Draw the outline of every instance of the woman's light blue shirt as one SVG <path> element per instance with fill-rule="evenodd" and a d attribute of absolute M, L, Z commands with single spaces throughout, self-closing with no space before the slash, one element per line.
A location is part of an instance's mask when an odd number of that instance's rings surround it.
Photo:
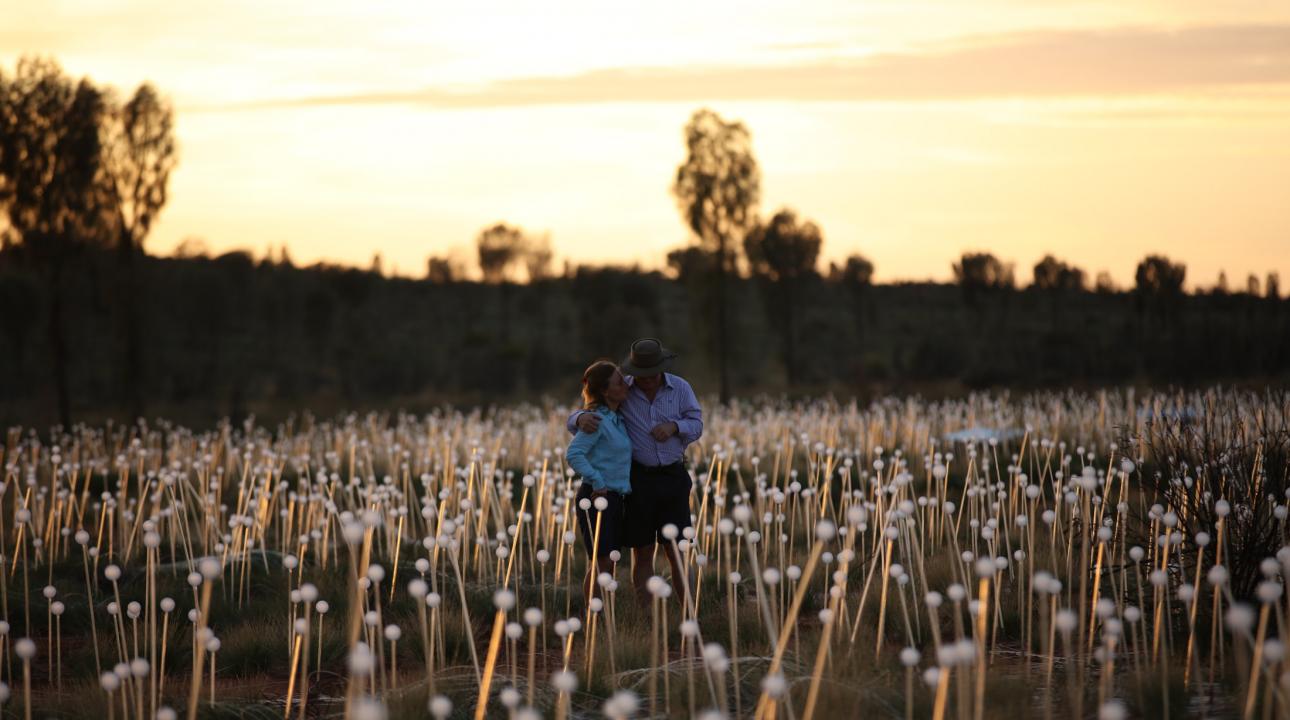
<path fill-rule="evenodd" d="M 610 410 L 603 405 L 594 410 L 603 418 L 595 433 L 578 432 L 568 447 L 566 455 L 568 465 L 597 491 L 609 490 L 625 494 L 631 493 L 630 476 L 632 447 L 625 423 L 620 413 Z"/>

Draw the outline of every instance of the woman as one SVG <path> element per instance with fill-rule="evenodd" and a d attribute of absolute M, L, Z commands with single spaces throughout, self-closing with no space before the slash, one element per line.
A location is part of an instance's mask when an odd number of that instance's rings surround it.
<path fill-rule="evenodd" d="M 596 594 L 598 574 L 614 572 L 610 554 L 620 548 L 624 517 L 624 499 L 631 491 L 631 442 L 623 419 L 618 410 L 627 395 L 628 388 L 620 371 L 614 363 L 602 360 L 594 363 L 584 371 L 582 394 L 585 409 L 599 415 L 602 421 L 594 432 L 578 432 L 570 443 L 566 455 L 567 464 L 583 478 L 577 492 L 577 519 L 589 560 L 584 588 L 588 601 Z"/>

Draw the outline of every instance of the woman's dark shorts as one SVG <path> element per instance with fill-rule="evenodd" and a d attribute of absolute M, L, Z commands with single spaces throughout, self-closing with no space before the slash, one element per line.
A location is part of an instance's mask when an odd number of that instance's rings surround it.
<path fill-rule="evenodd" d="M 624 496 L 617 492 L 611 491 L 603 495 L 608 502 L 606 510 L 602 512 L 596 510 L 594 506 L 595 498 L 592 497 L 593 489 L 589 482 L 583 482 L 577 490 L 575 509 L 581 537 L 590 562 L 598 515 L 600 524 L 597 557 L 608 560 L 610 552 L 621 549 L 624 529 Z M 580 501 L 585 498 L 594 503 L 587 511 L 582 510 Z"/>
<path fill-rule="evenodd" d="M 692 481 L 682 462 L 666 466 L 644 466 L 633 461 L 630 475 L 632 492 L 628 499 L 623 544 L 630 547 L 647 547 L 657 542 L 665 542 L 661 530 L 667 524 L 674 524 L 679 531 L 692 525 L 689 502 Z"/>

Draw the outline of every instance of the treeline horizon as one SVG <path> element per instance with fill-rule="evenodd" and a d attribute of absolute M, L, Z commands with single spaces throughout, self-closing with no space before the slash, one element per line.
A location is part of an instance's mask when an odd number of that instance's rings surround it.
<path fill-rule="evenodd" d="M 712 318 L 699 310 L 711 288 L 703 277 L 674 278 L 662 272 L 587 266 L 526 284 L 387 277 L 371 270 L 324 265 L 297 267 L 288 262 L 233 251 L 217 257 L 138 257 L 141 385 L 144 413 L 205 427 L 223 417 L 273 419 L 308 410 L 322 416 L 362 409 L 426 411 L 446 403 L 469 406 L 576 397 L 582 370 L 597 357 L 619 361 L 634 338 L 655 335 L 680 354 L 677 367 L 705 398 L 718 395 L 719 360 L 711 350 Z M 950 395 L 981 389 L 1085 388 L 1120 385 L 1200 385 L 1214 382 L 1284 384 L 1290 377 L 1290 300 L 1238 294 L 989 287 L 928 282 L 875 285 L 828 273 L 806 277 L 796 287 L 796 320 L 786 337 L 782 295 L 772 282 L 746 276 L 729 283 L 731 336 L 729 369 L 736 399 L 758 395 L 872 397 L 893 392 Z M 115 289 L 120 264 L 111 250 L 81 251 L 64 266 L 64 335 L 70 415 L 73 421 L 132 418 Z M 48 288 L 13 246 L 0 250 L 0 364 L 0 424 L 43 428 L 60 421 L 48 323 Z"/>
<path fill-rule="evenodd" d="M 944 280 L 929 276 L 877 279 L 877 264 L 856 252 L 833 260 L 820 257 L 811 272 L 828 278 L 847 272 L 846 264 L 861 261 L 872 285 L 946 284 L 961 285 L 966 281 L 989 285 L 989 279 L 966 278 L 960 273 L 964 263 L 997 268 L 1002 284 L 1015 290 L 1044 289 L 1059 286 L 1090 292 L 1111 292 L 1136 291 L 1148 276 L 1139 277 L 1144 262 L 1177 267 L 1182 273 L 1178 292 L 1191 295 L 1238 294 L 1274 299 L 1282 297 L 1279 272 L 1247 273 L 1244 282 L 1236 282 L 1222 269 L 1212 283 L 1188 282 L 1187 262 L 1164 253 L 1147 253 L 1134 267 L 1134 278 L 1130 284 L 1118 283 L 1108 269 L 1092 273 L 1049 252 L 1030 268 L 1030 276 L 1018 271 L 1018 264 L 984 250 L 966 251 L 949 262 L 950 276 Z M 217 259 L 234 255 L 243 256 L 254 262 L 284 263 L 298 268 L 366 271 L 394 279 L 457 282 L 529 284 L 534 278 L 526 256 L 518 254 L 519 264 L 501 279 L 488 276 L 477 259 L 479 234 L 472 252 L 464 253 L 464 245 L 453 246 L 448 252 L 430 253 L 420 274 L 387 268 L 384 252 L 375 252 L 367 265 L 328 258 L 298 263 L 288 243 L 270 243 L 258 252 L 250 245 L 235 246 L 218 252 L 211 249 L 203 236 L 189 236 L 180 241 L 169 253 L 156 255 L 162 259 Z M 611 270 L 662 274 L 675 279 L 681 274 L 681 248 L 666 253 L 660 265 L 639 260 L 579 261 L 569 257 L 559 258 L 552 251 L 544 262 L 538 254 L 537 280 L 571 276 L 582 270 Z M 480 234 L 499 228 L 521 234 L 526 240 L 535 237 L 549 249 L 552 232 L 531 235 L 518 225 L 500 222 L 487 226 Z M 758 274 L 743 261 L 739 274 L 747 279 Z"/>

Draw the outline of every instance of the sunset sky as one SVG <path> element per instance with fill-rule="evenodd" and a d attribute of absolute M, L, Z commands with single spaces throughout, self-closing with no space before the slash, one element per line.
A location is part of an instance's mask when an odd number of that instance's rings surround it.
<path fill-rule="evenodd" d="M 550 235 L 558 260 L 662 264 L 665 251 L 689 241 L 668 186 L 683 155 L 681 130 L 691 112 L 705 105 L 749 125 L 763 176 L 763 214 L 789 205 L 824 229 L 824 261 L 860 251 L 876 263 L 878 281 L 950 277 L 950 263 L 964 250 L 987 249 L 1016 264 L 1021 281 L 1045 251 L 1130 284 L 1135 262 L 1150 251 L 1187 262 L 1189 285 L 1211 286 L 1222 268 L 1233 286 L 1274 269 L 1290 281 L 1290 2 L 1263 0 L 920 0 L 604 2 L 434 2 L 0 0 L 0 67 L 10 73 L 22 53 L 53 55 L 70 72 L 128 91 L 148 79 L 174 100 L 181 153 L 168 204 L 147 248 L 168 254 L 186 237 L 200 237 L 212 251 L 287 245 L 297 264 L 325 260 L 366 266 L 377 251 L 399 274 L 421 276 L 428 255 L 454 251 L 473 261 L 473 236 L 499 219 Z"/>

